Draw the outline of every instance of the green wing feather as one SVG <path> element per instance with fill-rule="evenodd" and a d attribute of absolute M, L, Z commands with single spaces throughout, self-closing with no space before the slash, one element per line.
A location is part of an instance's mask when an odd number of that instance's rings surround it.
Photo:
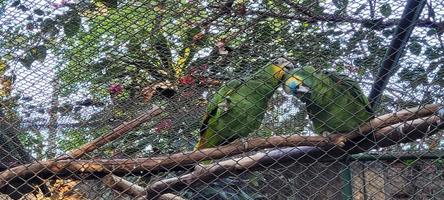
<path fill-rule="evenodd" d="M 243 81 L 234 79 L 228 82 L 222 86 L 221 87 L 215 94 L 209 103 L 206 114 L 204 116 L 201 128 L 200 129 L 200 137 L 199 141 L 196 145 L 195 149 L 200 149 L 201 146 L 205 144 L 206 137 L 207 137 L 212 133 L 208 133 L 208 127 L 209 121 L 213 118 L 219 117 L 221 116 L 217 116 L 220 102 L 221 103 L 227 98 L 242 85 Z"/>
<path fill-rule="evenodd" d="M 335 82 L 338 87 L 341 87 L 339 91 L 347 91 L 351 96 L 356 97 L 356 101 L 357 99 L 361 104 L 365 106 L 366 111 L 373 114 L 373 110 L 370 106 L 368 99 L 365 95 L 363 95 L 362 91 L 358 83 L 351 79 L 347 76 L 336 72 L 329 71 L 325 71 L 324 74 L 326 74 L 331 80 Z"/>

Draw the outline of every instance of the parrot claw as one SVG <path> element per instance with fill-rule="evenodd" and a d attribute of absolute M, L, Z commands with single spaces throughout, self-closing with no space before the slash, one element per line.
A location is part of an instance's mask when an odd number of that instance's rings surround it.
<path fill-rule="evenodd" d="M 222 109 L 223 112 L 227 112 L 228 108 L 228 104 L 227 106 L 226 102 L 221 102 L 223 103 L 218 104 L 218 107 Z"/>
<path fill-rule="evenodd" d="M 248 149 L 249 145 L 248 147 L 248 139 L 244 138 L 237 138 L 237 139 L 230 143 L 231 144 L 236 144 L 241 145 L 244 149 Z"/>
<path fill-rule="evenodd" d="M 229 107 L 229 101 L 230 101 L 227 97 L 223 102 L 218 104 L 218 107 L 222 109 L 224 111 L 222 112 L 227 112 Z"/>
<path fill-rule="evenodd" d="M 324 137 L 328 137 L 332 134 L 330 132 L 326 131 L 325 131 L 320 134 Z"/>
<path fill-rule="evenodd" d="M 239 138 L 239 140 L 245 149 L 248 149 L 248 143 L 246 138 Z"/>
<path fill-rule="evenodd" d="M 339 134 L 330 134 L 327 132 L 323 132 L 322 134 L 323 136 L 328 138 L 328 140 L 336 146 L 341 147 L 341 148 L 345 146 L 345 142 L 347 142 L 347 140 L 348 140 L 346 136 Z M 323 134 L 327 134 L 326 133 L 330 135 L 325 135 Z"/>
<path fill-rule="evenodd" d="M 345 146 L 345 142 L 347 142 L 347 138 L 344 136 L 339 136 L 334 142 L 334 144 L 341 148 Z"/>

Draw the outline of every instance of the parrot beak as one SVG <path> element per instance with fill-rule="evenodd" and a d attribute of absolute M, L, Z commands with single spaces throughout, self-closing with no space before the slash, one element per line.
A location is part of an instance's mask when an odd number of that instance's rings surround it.
<path fill-rule="evenodd" d="M 301 85 L 300 85 L 298 89 L 296 91 L 297 94 L 304 94 L 309 93 L 311 92 L 309 88 L 305 86 Z"/>
<path fill-rule="evenodd" d="M 301 78 L 298 76 L 292 76 L 286 80 L 284 86 L 284 91 L 288 94 L 296 95 L 299 96 L 311 92 L 309 88 L 303 85 L 303 83 L 302 78 Z"/>

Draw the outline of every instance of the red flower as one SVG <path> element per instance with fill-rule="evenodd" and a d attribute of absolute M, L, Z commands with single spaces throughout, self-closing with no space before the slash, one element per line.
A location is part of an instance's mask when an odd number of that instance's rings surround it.
<path fill-rule="evenodd" d="M 185 76 L 184 76 L 179 79 L 179 83 L 183 85 L 191 85 L 195 83 L 194 77 L 191 75 L 187 75 Z"/>
<path fill-rule="evenodd" d="M 109 87 L 109 93 L 115 95 L 121 94 L 123 91 L 123 86 L 120 84 L 111 84 Z"/>

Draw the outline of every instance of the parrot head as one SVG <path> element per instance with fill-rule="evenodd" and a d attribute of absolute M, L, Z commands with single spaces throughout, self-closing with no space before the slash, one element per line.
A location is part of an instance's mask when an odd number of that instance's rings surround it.
<path fill-rule="evenodd" d="M 271 65 L 271 70 L 274 77 L 279 80 L 283 80 L 284 77 L 286 73 L 290 72 L 294 67 L 293 63 L 292 63 L 288 60 L 282 57 L 281 57 L 274 60 Z"/>
<path fill-rule="evenodd" d="M 311 92 L 309 87 L 306 86 L 305 87 L 303 78 L 295 73 L 289 73 L 289 75 L 285 76 L 284 91 L 288 94 L 297 95 L 295 96 L 300 96 Z"/>

